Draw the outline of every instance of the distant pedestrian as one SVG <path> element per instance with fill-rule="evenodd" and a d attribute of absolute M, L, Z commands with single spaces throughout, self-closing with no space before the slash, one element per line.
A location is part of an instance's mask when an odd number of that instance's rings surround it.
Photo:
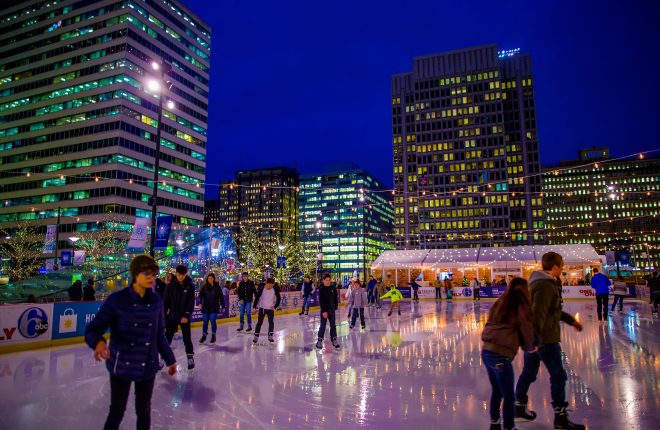
<path fill-rule="evenodd" d="M 353 328 L 356 322 L 357 317 L 359 313 L 362 330 L 366 328 L 364 313 L 364 309 L 367 304 L 368 300 L 367 292 L 362 287 L 359 281 L 357 278 L 354 282 L 351 294 L 349 298 L 349 305 L 352 310 L 352 316 L 349 327 Z"/>
<path fill-rule="evenodd" d="M 618 302 L 619 304 L 619 312 L 622 313 L 623 311 L 623 305 L 624 299 L 627 294 L 628 290 L 627 286 L 622 276 L 620 276 L 614 281 L 613 286 L 614 301 L 609 311 L 614 312 L 615 309 Z"/>
<path fill-rule="evenodd" d="M 305 276 L 303 282 L 301 286 L 302 304 L 301 313 L 300 311 L 299 315 L 308 315 L 311 301 L 314 289 L 314 285 L 311 280 L 309 276 Z"/>
<path fill-rule="evenodd" d="M 382 280 L 382 278 L 379 278 L 376 285 L 374 295 L 375 302 L 377 309 L 381 309 L 381 295 L 382 297 L 386 293 L 386 289 L 385 285 Z"/>
<path fill-rule="evenodd" d="M 370 279 L 367 288 L 368 300 L 368 304 L 371 305 L 375 305 L 375 289 L 377 282 L 376 278 L 372 275 L 371 274 Z"/>
<path fill-rule="evenodd" d="M 340 345 L 337 340 L 337 335 L 335 313 L 338 307 L 338 297 L 336 287 L 332 283 L 331 276 L 328 274 L 324 274 L 322 284 L 319 290 L 319 301 L 320 305 L 321 319 L 316 346 L 317 349 L 323 349 L 323 341 L 327 324 L 330 323 L 330 335 L 333 346 L 337 349 L 339 349 Z"/>
<path fill-rule="evenodd" d="M 76 280 L 67 291 L 68 292 L 69 300 L 72 301 L 81 301 L 83 296 L 82 281 L 80 280 Z"/>
<path fill-rule="evenodd" d="M 95 282 L 93 278 L 90 278 L 85 286 L 84 285 L 83 291 L 83 295 L 82 300 L 85 301 L 95 301 L 95 291 L 94 286 Z"/>
<path fill-rule="evenodd" d="M 224 296 L 219 285 L 213 273 L 209 273 L 205 282 L 201 287 L 199 291 L 199 304 L 202 315 L 203 325 L 203 334 L 199 342 L 204 344 L 208 335 L 208 326 L 210 321 L 212 331 L 210 343 L 212 344 L 216 342 L 217 320 L 218 314 L 220 310 L 225 308 Z"/>
<path fill-rule="evenodd" d="M 471 280 L 470 285 L 473 291 L 473 300 L 476 301 L 480 301 L 480 288 L 481 286 L 479 280 L 475 278 Z"/>
<path fill-rule="evenodd" d="M 252 332 L 252 303 L 256 290 L 254 282 L 248 278 L 248 272 L 242 272 L 242 280 L 238 285 L 237 290 L 240 318 L 240 325 L 237 331 L 239 332 L 243 331 L 244 325 L 244 317 L 247 316 L 247 324 L 248 326 L 246 332 Z"/>
<path fill-rule="evenodd" d="M 652 314 L 658 314 L 658 308 L 660 304 L 660 276 L 658 271 L 653 271 L 653 277 L 649 278 L 648 283 L 650 298 L 650 303 L 653 304 L 653 309 Z"/>
<path fill-rule="evenodd" d="M 594 275 L 591 279 L 591 286 L 595 291 L 596 295 L 598 320 L 607 322 L 608 318 L 608 312 L 609 290 L 611 283 L 610 279 L 602 273 L 599 273 L 599 268 L 593 268 Z"/>
<path fill-rule="evenodd" d="M 192 280 L 187 274 L 188 270 L 186 266 L 180 265 L 176 267 L 176 275 L 167 287 L 164 296 L 164 305 L 166 316 L 166 336 L 169 344 L 171 344 L 174 335 L 180 326 L 187 356 L 188 367 L 189 371 L 195 367 L 194 358 L 194 351 L 191 336 L 191 319 L 194 308 L 194 303 L 195 289 Z"/>

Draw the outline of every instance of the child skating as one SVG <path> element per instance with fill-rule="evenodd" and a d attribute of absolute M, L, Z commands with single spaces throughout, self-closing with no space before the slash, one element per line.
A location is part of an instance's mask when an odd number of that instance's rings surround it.
<path fill-rule="evenodd" d="M 398 311 L 398 315 L 401 315 L 400 302 L 403 298 L 401 293 L 393 284 L 390 289 L 387 293 L 380 297 L 382 300 L 389 297 L 391 301 L 388 316 L 391 316 L 394 307 L 396 304 Z"/>
<path fill-rule="evenodd" d="M 264 286 L 259 289 L 255 297 L 254 307 L 258 309 L 258 321 L 255 329 L 253 342 L 254 344 L 258 343 L 259 333 L 266 315 L 268 318 L 268 341 L 272 343 L 274 342 L 273 334 L 274 334 L 274 310 L 279 307 L 280 301 L 280 295 L 279 288 L 275 286 L 275 280 L 272 278 L 268 278 Z"/>
<path fill-rule="evenodd" d="M 353 286 L 349 300 L 349 305 L 352 310 L 352 317 L 350 323 L 351 330 L 355 325 L 358 314 L 360 315 L 361 328 L 364 329 L 366 328 L 364 313 L 364 309 L 365 305 L 368 300 L 367 293 L 358 280 L 356 279 L 353 284 Z"/>

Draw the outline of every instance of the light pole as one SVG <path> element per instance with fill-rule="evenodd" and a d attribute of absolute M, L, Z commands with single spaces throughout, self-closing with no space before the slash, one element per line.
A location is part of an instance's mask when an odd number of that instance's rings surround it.
<path fill-rule="evenodd" d="M 317 252 L 317 270 L 316 268 L 317 276 L 317 280 L 320 276 L 320 274 L 322 263 L 323 254 L 322 251 L 322 223 L 321 218 L 318 218 L 316 222 L 315 221 L 315 226 L 317 230 L 318 237 Z"/>
<path fill-rule="evenodd" d="M 617 277 L 620 277 L 620 268 L 619 259 L 616 253 L 618 250 L 618 241 L 616 238 L 617 229 L 616 224 L 614 217 L 613 201 L 617 198 L 617 189 L 616 185 L 610 184 L 607 188 L 608 195 L 607 199 L 608 205 L 608 216 L 610 217 L 612 238 L 611 239 L 611 244 L 614 249 L 617 272 Z"/>
<path fill-rule="evenodd" d="M 155 254 L 156 222 L 157 218 L 158 192 L 159 161 L 160 157 L 162 118 L 164 93 L 163 84 L 170 84 L 166 79 L 166 74 L 171 70 L 171 66 L 163 61 L 160 63 L 153 61 L 151 65 L 154 71 L 160 71 L 160 81 L 156 80 L 151 80 L 147 82 L 147 87 L 150 91 L 159 93 L 159 98 L 155 154 L 154 169 L 154 175 L 151 202 L 151 224 L 150 247 L 150 254 L 153 258 Z M 174 106 L 174 103 L 170 100 L 167 105 L 171 110 Z"/>

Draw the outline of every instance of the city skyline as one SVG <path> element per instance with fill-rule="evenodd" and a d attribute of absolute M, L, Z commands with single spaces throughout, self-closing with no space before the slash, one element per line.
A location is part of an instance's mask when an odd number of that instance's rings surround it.
<path fill-rule="evenodd" d="M 609 8 L 592 8 L 589 4 L 563 5 L 534 5 L 518 2 L 495 6 L 488 3 L 465 5 L 418 1 L 408 3 L 404 9 L 386 1 L 375 8 L 370 3 L 354 4 L 343 2 L 319 11 L 317 6 L 296 2 L 261 5 L 258 11 L 239 1 L 222 3 L 209 10 L 201 0 L 186 0 L 187 7 L 203 15 L 217 36 L 214 40 L 211 74 L 208 164 L 207 197 L 217 197 L 219 181 L 231 178 L 236 171 L 285 165 L 297 168 L 303 174 L 312 173 L 319 162 L 335 163 L 355 160 L 387 186 L 392 187 L 390 76 L 407 70 L 415 57 L 495 43 L 501 49 L 519 49 L 533 55 L 540 157 L 543 167 L 576 157 L 578 148 L 610 146 L 614 157 L 655 148 L 641 124 L 652 120 L 659 112 L 653 101 L 660 92 L 655 86 L 636 91 L 637 80 L 629 77 L 631 64 L 644 75 L 655 69 L 658 61 L 647 53 L 656 50 L 660 37 L 652 24 L 660 14 L 660 5 L 649 4 L 625 11 Z"/>

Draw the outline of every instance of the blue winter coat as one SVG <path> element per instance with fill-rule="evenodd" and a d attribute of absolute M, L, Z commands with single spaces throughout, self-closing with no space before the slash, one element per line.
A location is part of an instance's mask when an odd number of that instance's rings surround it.
<path fill-rule="evenodd" d="M 105 363 L 110 373 L 128 380 L 137 381 L 149 379 L 155 376 L 159 367 L 159 353 L 168 366 L 176 362 L 174 355 L 167 341 L 165 334 L 165 324 L 163 314 L 163 303 L 159 295 L 147 288 L 145 296 L 141 298 L 130 286 L 108 296 L 95 318 L 86 328 L 85 341 L 93 350 L 100 340 L 104 339 L 103 335 L 110 327 L 111 339 L 109 345 L 110 357 Z"/>
<path fill-rule="evenodd" d="M 608 277 L 600 273 L 596 273 L 591 279 L 591 287 L 596 290 L 596 294 L 609 294 L 609 287 L 611 283 Z"/>

